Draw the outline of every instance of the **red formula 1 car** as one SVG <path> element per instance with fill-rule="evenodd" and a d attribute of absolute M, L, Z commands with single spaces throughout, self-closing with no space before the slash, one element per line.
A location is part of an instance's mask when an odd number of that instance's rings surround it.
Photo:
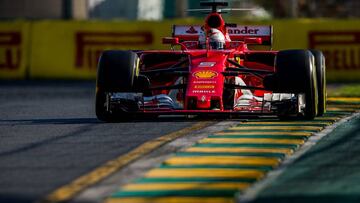
<path fill-rule="evenodd" d="M 163 38 L 163 43 L 171 45 L 172 50 L 130 51 L 111 50 L 104 51 L 100 58 L 98 66 L 96 96 L 96 114 L 99 120 L 112 121 L 118 119 L 130 119 L 135 117 L 180 114 L 188 115 L 211 114 L 242 115 L 276 115 L 282 118 L 294 118 L 311 119 L 324 113 L 326 101 L 325 59 L 321 51 L 313 50 L 257 51 L 248 49 L 249 44 L 272 45 L 272 26 L 242 26 L 234 24 L 226 24 L 223 19 L 219 7 L 227 7 L 227 2 L 202 2 L 201 5 L 211 7 L 203 25 L 197 26 L 177 25 L 173 26 L 173 37 Z M 177 50 L 172 49 L 177 44 L 181 48 Z"/>

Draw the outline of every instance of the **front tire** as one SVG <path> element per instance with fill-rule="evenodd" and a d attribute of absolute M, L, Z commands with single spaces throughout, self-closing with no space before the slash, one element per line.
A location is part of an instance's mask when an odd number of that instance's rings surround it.
<path fill-rule="evenodd" d="M 314 63 L 314 57 L 310 51 L 304 50 L 286 50 L 278 52 L 275 63 L 276 65 L 276 77 L 278 80 L 277 91 L 285 93 L 290 93 L 305 94 L 305 107 L 303 115 L 298 115 L 298 118 L 303 118 L 308 120 L 312 120 L 317 115 L 318 109 L 318 91 L 317 84 L 316 69 Z"/>
<path fill-rule="evenodd" d="M 315 63 L 317 80 L 318 96 L 318 112 L 317 116 L 322 116 L 326 111 L 326 98 L 327 94 L 326 89 L 326 73 L 325 58 L 322 52 L 317 50 L 310 50 L 314 56 L 315 58 Z"/>
<path fill-rule="evenodd" d="M 107 108 L 109 104 L 107 100 L 107 94 L 111 92 L 131 92 L 134 87 L 134 82 L 137 76 L 138 72 L 138 63 L 139 59 L 136 53 L 129 51 L 119 51 L 111 50 L 109 51 L 104 51 L 101 56 L 99 60 L 98 67 L 96 85 L 96 94 L 95 109 L 96 115 L 99 120 L 107 122 L 111 122 L 115 121 L 119 119 L 130 119 L 131 117 L 129 113 L 125 112 L 120 114 L 124 118 L 116 118 L 116 115 Z"/>

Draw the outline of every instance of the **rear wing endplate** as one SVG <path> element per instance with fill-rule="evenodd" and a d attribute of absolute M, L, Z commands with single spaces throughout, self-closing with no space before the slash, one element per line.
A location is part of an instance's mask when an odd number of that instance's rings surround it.
<path fill-rule="evenodd" d="M 272 26 L 257 26 L 241 25 L 231 24 L 226 27 L 228 33 L 232 41 L 244 41 L 245 38 L 248 38 L 257 37 L 262 39 L 262 44 L 260 45 L 267 45 L 271 46 L 273 41 L 272 37 L 273 33 L 273 29 Z M 199 37 L 199 34 L 201 30 L 201 26 L 198 25 L 194 26 L 186 25 L 174 25 L 173 28 L 173 37 L 178 37 L 180 42 L 181 41 L 197 41 Z"/>

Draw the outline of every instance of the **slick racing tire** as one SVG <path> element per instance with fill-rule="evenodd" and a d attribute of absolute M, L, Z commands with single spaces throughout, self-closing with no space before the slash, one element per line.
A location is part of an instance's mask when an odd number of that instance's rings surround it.
<path fill-rule="evenodd" d="M 310 50 L 314 56 L 315 58 L 315 63 L 317 79 L 318 95 L 318 112 L 317 116 L 322 116 L 326 111 L 326 98 L 327 94 L 326 89 L 326 73 L 325 58 L 322 52 L 317 50 Z"/>
<path fill-rule="evenodd" d="M 278 90 L 281 92 L 296 93 L 305 94 L 305 107 L 303 115 L 298 115 L 298 118 L 303 119 L 312 120 L 317 115 L 318 109 L 318 93 L 316 71 L 313 54 L 309 51 L 305 50 L 287 50 L 278 52 L 275 63 L 276 67 L 276 76 L 278 80 Z"/>
<path fill-rule="evenodd" d="M 123 51 L 111 50 L 109 51 L 104 51 L 101 56 L 99 60 L 97 73 L 96 88 L 96 97 L 95 108 L 98 119 L 103 121 L 110 122 L 115 121 L 118 119 L 124 119 L 114 115 L 111 111 L 108 111 L 106 107 L 107 97 L 107 93 L 112 92 L 128 92 L 132 91 L 134 84 L 135 77 L 138 73 L 138 65 L 139 59 L 136 53 L 129 51 Z M 131 117 L 128 113 L 121 113 L 121 116 Z"/>
<path fill-rule="evenodd" d="M 139 59 L 136 53 L 130 51 L 126 51 L 110 50 L 108 51 L 104 51 L 100 57 L 98 65 L 97 78 L 97 87 L 102 88 L 107 91 L 128 92 L 132 90 L 135 78 L 138 73 L 138 65 Z"/>

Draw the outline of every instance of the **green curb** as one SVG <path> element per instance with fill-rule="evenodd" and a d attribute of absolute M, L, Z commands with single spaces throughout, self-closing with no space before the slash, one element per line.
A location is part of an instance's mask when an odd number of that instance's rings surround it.
<path fill-rule="evenodd" d="M 268 157 L 281 158 L 281 159 L 285 157 L 286 156 L 282 153 L 259 153 L 245 152 L 233 153 L 229 152 L 219 153 L 215 152 L 211 153 L 203 152 L 179 152 L 175 154 L 177 155 L 175 156 L 180 156 L 185 157 L 183 156 L 188 156 L 196 158 L 196 156 L 240 156 L 259 157 Z"/>
<path fill-rule="evenodd" d="M 285 148 L 294 149 L 298 148 L 299 145 L 291 144 L 237 144 L 219 143 L 200 143 L 196 144 L 192 147 L 235 147 L 233 148 L 246 147 L 263 148 Z"/>
<path fill-rule="evenodd" d="M 252 183 L 258 180 L 254 178 L 207 178 L 199 177 L 197 178 L 141 178 L 135 181 L 135 183 L 176 183 L 195 182 L 207 182 L 211 183 L 218 182 L 229 182 L 248 183 Z"/>
<path fill-rule="evenodd" d="M 189 190 L 167 190 L 145 191 L 124 191 L 116 192 L 111 195 L 112 198 L 116 198 L 135 197 L 145 197 L 143 198 L 152 197 L 163 197 L 180 196 L 201 197 L 233 197 L 235 193 L 239 191 L 239 189 L 219 190 L 201 190 L 191 189 Z"/>
<path fill-rule="evenodd" d="M 307 140 L 308 138 L 308 136 L 301 136 L 283 135 L 271 135 L 271 133 L 270 131 L 268 135 L 261 134 L 257 135 L 234 135 L 212 135 L 208 137 L 211 138 L 248 138 L 259 139 L 263 138 L 280 139 L 298 139 Z"/>
<path fill-rule="evenodd" d="M 179 168 L 183 169 L 185 168 L 189 169 L 208 168 L 215 168 L 222 169 L 226 168 L 233 169 L 251 169 L 265 171 L 269 171 L 273 169 L 275 167 L 269 166 L 260 166 L 244 165 L 238 166 L 240 165 L 168 165 L 164 164 L 159 167 L 160 168 L 164 168 L 166 169 L 171 168 L 175 168 L 175 169 Z"/>

